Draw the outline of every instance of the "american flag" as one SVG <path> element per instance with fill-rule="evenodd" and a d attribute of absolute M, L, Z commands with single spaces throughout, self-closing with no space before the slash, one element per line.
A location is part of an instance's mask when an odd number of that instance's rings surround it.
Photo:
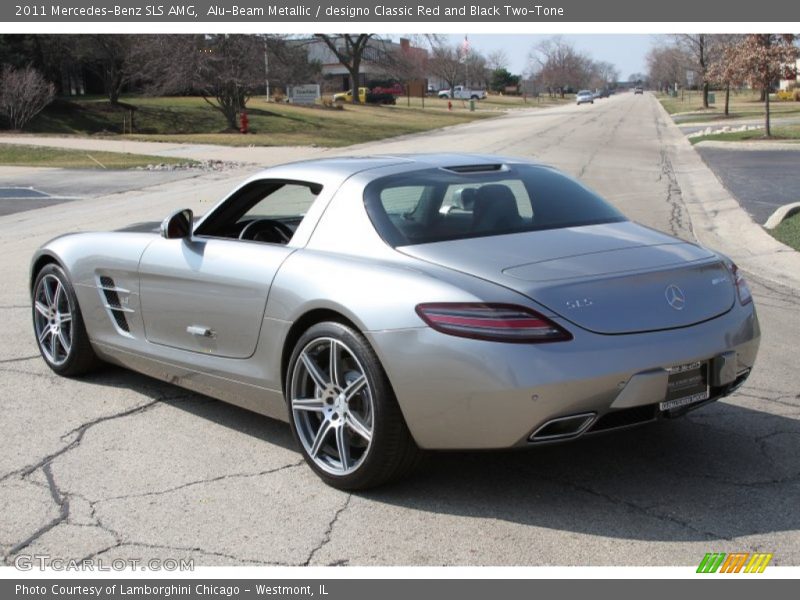
<path fill-rule="evenodd" d="M 467 36 L 465 34 L 464 40 L 460 47 L 460 51 L 461 55 L 465 58 L 469 55 L 470 51 L 470 43 Z"/>

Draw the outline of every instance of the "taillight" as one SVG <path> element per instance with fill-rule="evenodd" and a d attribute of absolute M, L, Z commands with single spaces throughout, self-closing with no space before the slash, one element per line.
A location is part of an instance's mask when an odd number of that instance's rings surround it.
<path fill-rule="evenodd" d="M 752 300 L 752 295 L 746 280 L 735 263 L 731 262 L 730 267 L 739 300 L 742 305 L 749 304 Z"/>
<path fill-rule="evenodd" d="M 492 341 L 522 343 L 540 343 L 572 340 L 572 335 L 554 322 L 533 310 L 521 306 L 506 304 L 468 303 L 425 303 L 417 306 L 416 311 L 426 324 L 440 332 L 456 336 Z"/>

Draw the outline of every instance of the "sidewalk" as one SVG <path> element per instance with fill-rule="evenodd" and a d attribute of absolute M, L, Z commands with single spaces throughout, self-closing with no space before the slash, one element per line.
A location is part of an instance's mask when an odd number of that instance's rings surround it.
<path fill-rule="evenodd" d="M 331 150 L 324 148 L 317 148 L 305 146 L 288 147 L 282 146 L 259 146 L 239 147 L 197 144 L 186 144 L 124 140 L 114 140 L 97 138 L 20 135 L 0 135 L 0 144 L 10 144 L 53 147 L 58 148 L 90 151 L 102 151 L 139 154 L 175 158 L 183 158 L 201 161 L 228 161 L 264 165 L 271 165 L 316 157 Z"/>
<path fill-rule="evenodd" d="M 800 289 L 800 254 L 776 240 L 757 225 L 703 161 L 678 126 L 668 127 L 664 140 L 673 159 L 673 165 L 684 202 L 690 214 L 695 234 L 701 243 L 725 253 L 744 270 L 769 281 Z M 672 120 L 659 102 L 658 107 L 666 118 Z"/>

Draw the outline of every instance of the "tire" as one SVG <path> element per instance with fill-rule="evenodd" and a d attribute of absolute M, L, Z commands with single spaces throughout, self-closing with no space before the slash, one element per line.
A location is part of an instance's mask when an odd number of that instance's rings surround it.
<path fill-rule="evenodd" d="M 375 353 L 362 335 L 348 326 L 335 322 L 323 322 L 310 327 L 298 340 L 290 360 L 286 380 L 286 396 L 292 432 L 307 463 L 323 481 L 335 488 L 350 491 L 371 488 L 402 478 L 416 466 L 421 454 L 408 430 L 387 377 Z"/>
<path fill-rule="evenodd" d="M 32 317 L 35 336 L 40 353 L 48 366 L 57 374 L 67 377 L 73 377 L 85 374 L 97 368 L 101 363 L 91 346 L 73 287 L 68 277 L 61 267 L 51 263 L 42 268 L 37 275 L 33 288 Z"/>

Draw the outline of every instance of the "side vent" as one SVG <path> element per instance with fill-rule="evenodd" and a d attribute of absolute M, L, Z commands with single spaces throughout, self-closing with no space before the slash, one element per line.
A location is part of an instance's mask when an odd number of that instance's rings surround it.
<path fill-rule="evenodd" d="M 104 305 L 119 330 L 127 334 L 131 333 L 126 314 L 134 311 L 127 307 L 127 302 L 123 303 L 120 297 L 121 293 L 127 301 L 129 290 L 117 287 L 113 279 L 107 276 L 101 276 L 99 280 L 102 293 L 105 301 Z"/>

